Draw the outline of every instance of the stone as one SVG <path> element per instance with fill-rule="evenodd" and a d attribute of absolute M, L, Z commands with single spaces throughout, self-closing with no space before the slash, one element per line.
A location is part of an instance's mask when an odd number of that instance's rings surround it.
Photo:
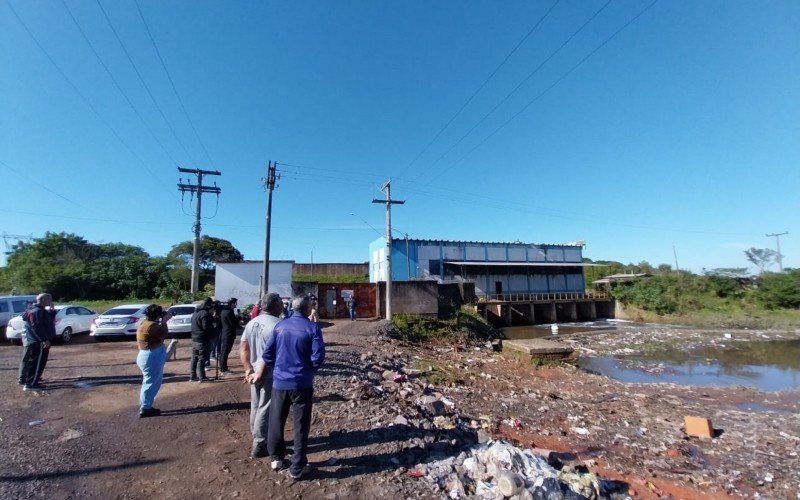
<path fill-rule="evenodd" d="M 477 435 L 478 443 L 482 444 L 486 443 L 492 439 L 492 437 L 489 433 L 482 429 L 478 429 L 477 431 Z"/>
<path fill-rule="evenodd" d="M 400 415 L 399 415 L 394 419 L 393 423 L 396 425 L 408 425 L 408 421 L 404 416 Z"/>
<path fill-rule="evenodd" d="M 446 409 L 445 404 L 438 400 L 431 402 L 425 405 L 425 410 L 430 414 L 434 416 L 439 416 L 444 414 Z"/>
<path fill-rule="evenodd" d="M 702 417 L 685 416 L 684 421 L 687 435 L 704 439 L 712 439 L 714 431 L 710 420 Z"/>

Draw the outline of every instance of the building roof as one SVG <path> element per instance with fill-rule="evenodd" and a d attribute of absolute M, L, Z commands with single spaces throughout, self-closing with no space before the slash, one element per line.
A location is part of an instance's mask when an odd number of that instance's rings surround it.
<path fill-rule="evenodd" d="M 603 267 L 602 265 L 578 262 L 520 262 L 498 261 L 445 261 L 445 264 L 461 265 L 466 266 L 478 266 L 482 267 L 487 266 L 493 267 L 502 266 L 513 266 L 536 267 Z"/>
<path fill-rule="evenodd" d="M 457 244 L 495 245 L 516 245 L 542 247 L 573 247 L 582 248 L 586 242 L 580 241 L 565 243 L 536 243 L 516 241 L 511 242 L 493 241 L 478 241 L 435 239 L 417 238 L 408 238 L 408 241 L 434 243 Z M 393 238 L 393 241 L 405 241 L 405 238 Z M 378 239 L 383 239 L 386 237 L 382 237 Z"/>

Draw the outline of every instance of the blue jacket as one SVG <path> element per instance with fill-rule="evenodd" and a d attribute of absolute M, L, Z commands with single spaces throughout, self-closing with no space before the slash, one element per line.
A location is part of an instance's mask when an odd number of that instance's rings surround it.
<path fill-rule="evenodd" d="M 277 324 L 265 347 L 262 358 L 268 367 L 273 367 L 273 388 L 281 390 L 295 390 L 312 388 L 315 374 L 324 361 L 325 355 L 325 347 L 321 327 L 316 323 L 312 322 L 298 312 L 294 312 L 290 317 Z"/>
<path fill-rule="evenodd" d="M 30 345 L 38 342 L 51 341 L 56 337 L 55 326 L 52 312 L 37 304 L 36 304 L 24 312 L 23 316 L 25 327 L 25 336 L 23 340 L 24 345 Z"/>

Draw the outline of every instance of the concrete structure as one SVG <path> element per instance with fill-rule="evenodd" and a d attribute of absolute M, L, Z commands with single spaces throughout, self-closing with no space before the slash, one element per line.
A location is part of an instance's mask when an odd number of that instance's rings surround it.
<path fill-rule="evenodd" d="M 553 341 L 540 338 L 532 338 L 534 339 L 503 340 L 503 348 L 518 351 L 528 355 L 536 356 L 557 357 L 565 357 L 573 352 L 573 348 L 569 346 Z"/>
<path fill-rule="evenodd" d="M 369 272 L 369 262 L 362 263 L 295 263 L 293 269 L 293 274 L 297 275 L 334 276 L 342 276 L 346 275 L 353 276 L 367 276 Z"/>
<path fill-rule="evenodd" d="M 410 239 L 393 239 L 392 244 L 392 280 L 396 282 L 419 280 L 432 280 L 440 283 L 469 281 L 475 283 L 475 293 L 479 296 L 499 295 L 511 293 L 540 293 L 585 292 L 583 268 L 594 265 L 582 263 L 582 243 L 556 244 L 508 243 Z M 370 282 L 386 281 L 386 239 L 382 237 L 370 243 Z"/>
<path fill-rule="evenodd" d="M 239 263 L 220 263 L 216 264 L 215 281 L 215 298 L 219 300 L 226 300 L 232 297 L 237 297 L 240 307 L 255 303 L 259 298 L 262 275 L 263 261 L 246 261 Z M 292 272 L 294 261 L 283 260 L 281 261 L 269 261 L 269 275 L 268 292 L 278 292 L 282 297 L 292 297 Z"/>

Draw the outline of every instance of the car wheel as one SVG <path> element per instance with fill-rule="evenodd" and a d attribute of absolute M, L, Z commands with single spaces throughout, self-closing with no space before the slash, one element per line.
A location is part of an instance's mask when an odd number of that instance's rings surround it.
<path fill-rule="evenodd" d="M 72 331 L 71 327 L 66 327 L 63 331 L 61 335 L 61 340 L 63 343 L 67 343 L 71 340 L 72 336 Z"/>

